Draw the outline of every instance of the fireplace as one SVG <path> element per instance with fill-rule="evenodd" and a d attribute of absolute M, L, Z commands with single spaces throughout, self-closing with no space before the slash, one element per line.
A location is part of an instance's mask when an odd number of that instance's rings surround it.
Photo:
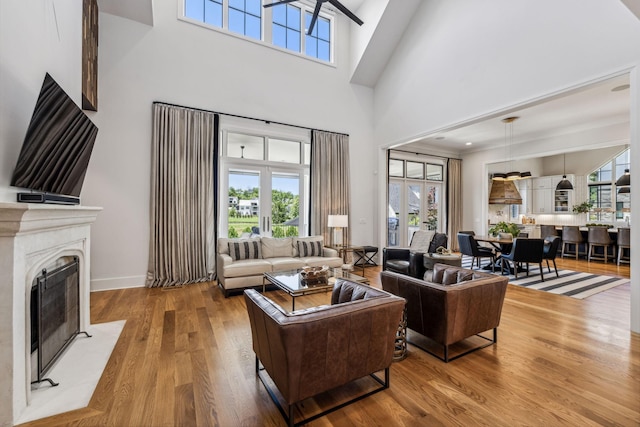
<path fill-rule="evenodd" d="M 30 318 L 31 326 L 31 356 L 32 370 L 31 383 L 49 382 L 52 387 L 60 384 L 44 376 L 77 335 L 82 333 L 89 337 L 89 333 L 80 330 L 79 279 L 79 257 L 73 257 L 67 263 L 64 257 L 57 261 L 60 266 L 52 269 L 43 269 L 41 273 L 34 281 L 31 291 Z"/>
<path fill-rule="evenodd" d="M 0 203 L 0 291 L 4 297 L 0 301 L 0 354 L 0 426 L 13 425 L 27 409 L 31 398 L 32 363 L 31 359 L 32 341 L 31 309 L 33 284 L 43 269 L 55 270 L 59 261 L 77 261 L 77 311 L 75 315 L 79 331 L 87 330 L 89 325 L 90 257 L 90 227 L 101 209 L 89 207 L 14 203 Z M 61 304 L 59 300 L 53 304 Z"/>

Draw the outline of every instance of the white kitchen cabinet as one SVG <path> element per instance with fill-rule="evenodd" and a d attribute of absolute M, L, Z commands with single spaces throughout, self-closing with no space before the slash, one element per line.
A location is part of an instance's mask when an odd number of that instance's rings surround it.
<path fill-rule="evenodd" d="M 548 176 L 550 177 L 541 177 L 533 178 L 532 183 L 532 189 L 536 190 L 547 189 L 551 189 L 556 187 L 552 187 L 552 177 Z"/>
<path fill-rule="evenodd" d="M 534 188 L 532 191 L 532 210 L 534 214 L 546 214 L 553 213 L 553 190 L 545 188 Z"/>
<path fill-rule="evenodd" d="M 533 181 L 532 200 L 532 213 L 541 214 L 568 214 L 572 213 L 573 202 L 574 198 L 574 190 L 562 190 L 556 191 L 555 188 L 563 177 L 562 176 L 551 176 L 535 178 Z M 575 185 L 575 179 L 573 175 L 567 175 L 567 179 Z"/>

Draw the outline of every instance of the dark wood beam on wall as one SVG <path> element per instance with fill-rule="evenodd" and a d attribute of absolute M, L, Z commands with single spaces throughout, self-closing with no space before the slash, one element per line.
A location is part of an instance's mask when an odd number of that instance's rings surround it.
<path fill-rule="evenodd" d="M 98 103 L 98 7 L 97 0 L 83 0 L 82 38 L 82 108 L 85 110 L 97 111 Z"/>

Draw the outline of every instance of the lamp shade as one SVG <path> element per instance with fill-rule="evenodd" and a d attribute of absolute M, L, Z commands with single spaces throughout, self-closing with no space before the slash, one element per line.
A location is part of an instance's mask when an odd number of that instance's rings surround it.
<path fill-rule="evenodd" d="M 630 186 L 625 186 L 618 189 L 618 194 L 630 194 Z"/>
<path fill-rule="evenodd" d="M 629 169 L 625 169 L 624 173 L 616 182 L 616 186 L 630 186 L 630 171 Z"/>
<path fill-rule="evenodd" d="M 343 228 L 347 228 L 348 226 L 348 215 L 329 215 L 328 218 L 328 227 Z"/>
<path fill-rule="evenodd" d="M 521 178 L 521 176 L 520 172 L 514 171 L 510 172 L 509 171 L 506 175 L 506 179 L 509 180 L 516 180 Z"/>
<path fill-rule="evenodd" d="M 557 184 L 556 189 L 557 190 L 572 190 L 574 189 L 572 184 L 566 177 L 566 175 L 563 175 L 563 179 Z"/>

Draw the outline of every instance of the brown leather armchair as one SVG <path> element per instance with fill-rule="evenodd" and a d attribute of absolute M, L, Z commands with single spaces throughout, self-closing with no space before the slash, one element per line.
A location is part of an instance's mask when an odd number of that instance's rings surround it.
<path fill-rule="evenodd" d="M 381 386 L 374 391 L 357 397 L 345 403 L 295 423 L 308 422 L 389 386 L 389 367 L 392 361 L 396 334 L 405 304 L 404 300 L 382 290 L 338 278 L 331 296 L 331 304 L 288 313 L 268 298 L 252 289 L 245 290 L 244 294 L 251 327 L 253 349 L 256 355 L 256 372 L 283 416 L 290 426 L 294 425 L 294 410 L 295 403 L 368 375 L 372 376 Z M 266 371 L 289 407 L 286 413 L 279 403 L 261 372 Z M 386 371 L 384 381 L 373 374 L 382 370 Z"/>
<path fill-rule="evenodd" d="M 443 356 L 420 346 L 424 350 L 446 362 L 453 360 L 459 357 L 497 342 L 497 332 L 508 281 L 507 277 L 441 264 L 435 264 L 431 282 L 426 281 L 387 271 L 381 272 L 381 281 L 383 289 L 406 299 L 407 327 L 413 331 L 426 337 L 443 347 Z M 451 357 L 449 353 L 449 346 L 475 334 L 489 342 Z M 493 340 L 478 334 L 493 329 Z"/>

